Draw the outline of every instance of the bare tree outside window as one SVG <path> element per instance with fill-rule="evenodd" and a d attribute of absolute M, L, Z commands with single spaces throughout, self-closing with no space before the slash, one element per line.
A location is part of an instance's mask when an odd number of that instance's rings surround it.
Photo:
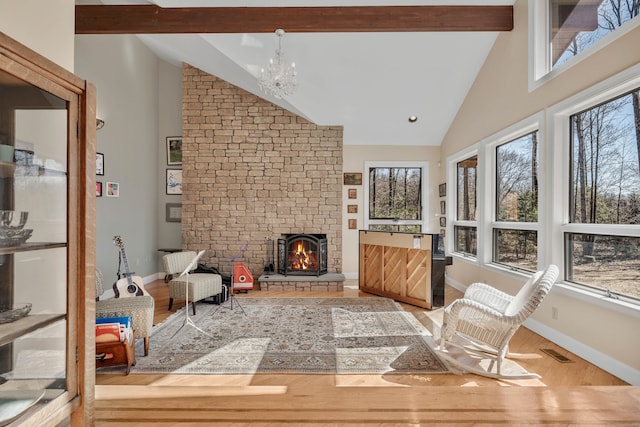
<path fill-rule="evenodd" d="M 457 163 L 456 176 L 456 217 L 457 221 L 477 221 L 477 176 L 478 156 L 473 156 Z M 477 255 L 477 226 L 463 225 L 454 225 L 454 251 L 461 252 L 467 254 Z"/>
<path fill-rule="evenodd" d="M 612 100 L 571 116 L 571 169 L 570 222 L 580 224 L 596 224 L 636 226 L 640 224 L 640 166 L 638 120 L 636 105 L 640 92 L 640 88 Z M 595 228 L 593 233 L 567 233 L 567 249 L 569 253 L 568 280 L 600 288 L 635 298 L 640 298 L 640 239 L 627 236 L 622 232 L 620 236 L 599 234 Z"/>
<path fill-rule="evenodd" d="M 537 271 L 538 250 L 537 233 L 535 229 L 538 218 L 538 130 L 500 145 L 496 147 L 496 224 L 493 234 L 493 262 L 504 264 L 530 271 Z M 524 223 L 528 229 L 513 229 L 511 223 Z"/>
<path fill-rule="evenodd" d="M 418 167 L 370 167 L 369 172 L 369 217 L 370 229 L 375 230 L 411 232 L 421 232 L 421 223 L 423 219 L 422 192 L 422 169 Z"/>
<path fill-rule="evenodd" d="M 595 43 L 627 22 L 637 17 L 640 13 L 640 0 L 604 0 L 600 2 L 582 2 L 578 0 L 569 1 L 565 0 L 550 0 L 552 49 L 552 57 L 553 67 L 557 67 Z"/>

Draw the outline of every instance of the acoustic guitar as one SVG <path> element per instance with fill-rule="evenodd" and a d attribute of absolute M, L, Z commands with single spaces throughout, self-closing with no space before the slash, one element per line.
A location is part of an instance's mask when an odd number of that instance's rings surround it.
<path fill-rule="evenodd" d="M 123 241 L 120 236 L 114 236 L 113 240 L 115 245 L 119 248 L 124 265 L 125 272 L 124 274 L 124 278 L 118 280 L 113 286 L 114 293 L 116 298 L 125 297 L 130 297 L 146 295 L 151 295 L 144 289 L 143 280 L 140 276 L 134 276 L 130 273 L 127 260 Z"/>

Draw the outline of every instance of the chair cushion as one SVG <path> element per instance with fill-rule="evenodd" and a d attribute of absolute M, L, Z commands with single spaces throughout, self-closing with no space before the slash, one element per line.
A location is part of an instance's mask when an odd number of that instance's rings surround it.
<path fill-rule="evenodd" d="M 197 253 L 194 251 L 184 251 L 182 252 L 177 252 L 164 255 L 162 259 L 163 261 L 163 266 L 165 273 L 173 275 L 182 273 L 192 260 L 196 257 Z"/>
<path fill-rule="evenodd" d="M 169 290 L 170 298 L 185 299 L 187 280 L 189 284 L 189 302 L 198 301 L 202 299 L 222 293 L 222 278 L 219 274 L 201 273 L 192 273 L 169 281 Z"/>
<path fill-rule="evenodd" d="M 538 271 L 532 275 L 529 279 L 523 286 L 506 308 L 504 312 L 505 316 L 512 316 L 517 314 L 531 299 L 531 298 L 536 291 L 539 283 L 543 275 L 544 271 Z"/>

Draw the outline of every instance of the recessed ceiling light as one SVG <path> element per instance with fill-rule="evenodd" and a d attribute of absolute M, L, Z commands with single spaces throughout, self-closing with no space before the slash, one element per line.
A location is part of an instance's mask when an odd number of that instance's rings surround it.
<path fill-rule="evenodd" d="M 413 115 L 411 116 L 410 116 L 408 120 L 410 123 L 414 123 L 418 120 L 417 116 Z"/>

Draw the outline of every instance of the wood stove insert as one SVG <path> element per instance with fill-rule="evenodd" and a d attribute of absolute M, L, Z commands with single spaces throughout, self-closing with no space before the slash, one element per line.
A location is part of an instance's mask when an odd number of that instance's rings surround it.
<path fill-rule="evenodd" d="M 327 273 L 327 241 L 326 234 L 285 234 L 282 238 L 278 239 L 278 273 L 284 275 L 319 276 Z"/>

